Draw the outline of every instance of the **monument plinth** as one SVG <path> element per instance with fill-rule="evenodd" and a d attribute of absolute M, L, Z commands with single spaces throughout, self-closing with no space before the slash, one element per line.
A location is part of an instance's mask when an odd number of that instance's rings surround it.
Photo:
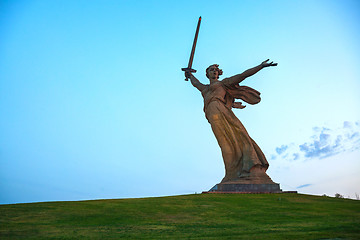
<path fill-rule="evenodd" d="M 247 176 L 240 177 L 236 179 L 223 182 L 217 184 L 208 191 L 211 193 L 217 193 L 215 192 L 224 193 L 281 193 L 282 191 L 277 183 L 273 182 L 270 177 L 266 174 L 265 170 L 260 168 L 256 168 L 251 171 L 249 175 Z"/>
<path fill-rule="evenodd" d="M 229 182 L 225 183 L 221 183 L 217 184 L 212 188 L 208 191 L 211 193 L 217 193 L 215 192 L 222 193 L 281 193 L 282 191 L 280 188 L 279 184 L 274 183 L 272 184 L 252 184 L 250 183 L 246 184 L 242 184 L 234 182 Z"/>

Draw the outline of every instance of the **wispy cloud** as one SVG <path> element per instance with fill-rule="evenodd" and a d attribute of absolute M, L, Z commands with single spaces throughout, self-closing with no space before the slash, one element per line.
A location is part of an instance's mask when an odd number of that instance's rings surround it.
<path fill-rule="evenodd" d="M 285 152 L 288 147 L 287 145 L 282 145 L 281 147 L 277 147 L 276 150 L 276 152 L 279 154 L 283 154 L 281 153 Z"/>
<path fill-rule="evenodd" d="M 305 185 L 301 185 L 297 187 L 296 188 L 298 189 L 308 187 L 314 185 L 312 184 L 303 184 Z"/>
<path fill-rule="evenodd" d="M 284 144 L 279 147 L 275 147 L 275 153 L 271 155 L 271 159 L 275 159 L 278 157 L 289 160 L 320 158 L 320 159 L 329 157 L 338 154 L 342 152 L 350 152 L 360 148 L 360 123 L 358 122 L 353 123 L 345 120 L 342 127 L 336 129 L 332 129 L 323 127 L 313 127 L 313 134 L 308 141 L 300 144 L 290 143 L 292 144 Z"/>

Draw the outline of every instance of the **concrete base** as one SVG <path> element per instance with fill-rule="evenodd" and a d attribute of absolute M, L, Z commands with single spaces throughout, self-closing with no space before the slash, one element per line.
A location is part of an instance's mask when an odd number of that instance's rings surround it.
<path fill-rule="evenodd" d="M 282 191 L 280 188 L 279 184 L 275 183 L 257 184 L 247 184 L 230 182 L 228 183 L 221 183 L 217 184 L 212 188 L 209 191 L 209 193 L 217 193 L 215 192 L 222 193 L 281 193 Z"/>

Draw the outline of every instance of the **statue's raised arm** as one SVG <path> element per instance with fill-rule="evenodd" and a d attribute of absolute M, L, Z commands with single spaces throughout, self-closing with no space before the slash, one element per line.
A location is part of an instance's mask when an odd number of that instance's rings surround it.
<path fill-rule="evenodd" d="M 206 85 L 202 84 L 190 71 L 185 71 L 185 77 L 190 79 L 191 82 L 194 87 L 197 88 L 200 92 L 204 90 Z"/>
<path fill-rule="evenodd" d="M 249 77 L 255 74 L 262 69 L 266 67 L 275 66 L 277 66 L 277 63 L 269 62 L 271 63 L 267 62 L 270 60 L 268 59 L 264 61 L 259 65 L 249 69 L 240 74 L 224 79 L 228 84 L 237 84 L 241 82 L 248 77 Z"/>

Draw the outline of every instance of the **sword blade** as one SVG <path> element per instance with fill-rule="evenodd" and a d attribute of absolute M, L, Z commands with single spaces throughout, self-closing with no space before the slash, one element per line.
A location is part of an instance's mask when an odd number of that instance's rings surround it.
<path fill-rule="evenodd" d="M 191 52 L 189 61 L 188 65 L 188 69 L 189 68 L 191 69 L 193 61 L 195 51 L 198 35 L 201 22 L 201 17 L 200 15 L 198 22 L 195 35 L 193 44 Z"/>
<path fill-rule="evenodd" d="M 195 52 L 196 45 L 199 31 L 201 21 L 201 17 L 200 15 L 198 22 L 195 35 L 191 52 L 188 64 L 188 67 L 186 68 L 182 68 L 182 71 L 196 72 L 196 70 L 194 69 L 192 69 L 192 65 Z M 188 78 L 184 79 L 187 81 L 188 81 Z"/>

